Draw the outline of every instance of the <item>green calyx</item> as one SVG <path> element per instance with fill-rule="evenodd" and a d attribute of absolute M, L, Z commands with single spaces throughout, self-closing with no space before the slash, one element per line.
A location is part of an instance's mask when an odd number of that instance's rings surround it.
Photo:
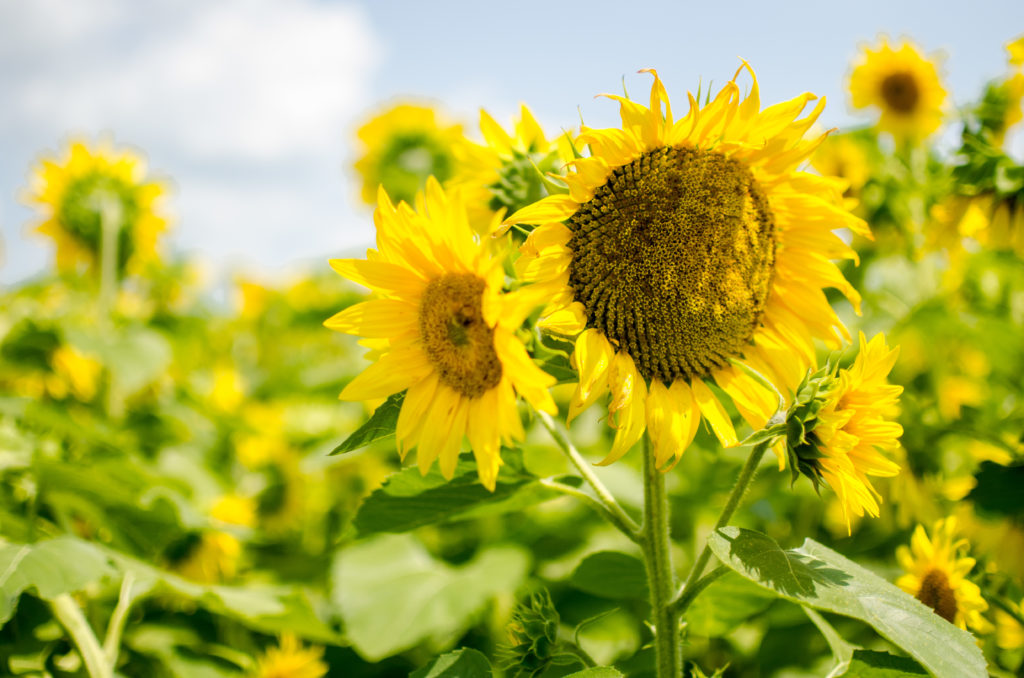
<path fill-rule="evenodd" d="M 416 193 L 424 187 L 429 176 L 433 176 L 442 184 L 452 176 L 454 167 L 454 157 L 450 147 L 431 135 L 419 131 L 395 135 L 382 150 L 378 164 L 379 180 L 393 200 L 413 203 Z"/>
<path fill-rule="evenodd" d="M 560 618 L 547 590 L 543 589 L 517 605 L 507 629 L 510 645 L 499 648 L 501 666 L 505 669 L 508 675 L 523 678 L 539 675 L 556 662 L 557 648 L 557 632 Z"/>
<path fill-rule="evenodd" d="M 99 172 L 92 172 L 69 182 L 58 210 L 57 218 L 63 229 L 94 255 L 98 256 L 102 248 L 104 219 L 108 218 L 116 220 L 112 226 L 118 234 L 118 269 L 122 271 L 134 250 L 134 240 L 131 226 L 138 220 L 141 209 L 133 187 L 117 177 Z"/>
<path fill-rule="evenodd" d="M 545 173 L 558 171 L 558 157 L 556 152 L 551 152 L 545 155 L 529 152 L 513 151 L 512 159 L 503 163 L 498 172 L 498 180 L 488 186 L 491 196 L 488 207 L 494 211 L 504 208 L 511 214 L 540 200 L 548 194 L 549 182 Z"/>

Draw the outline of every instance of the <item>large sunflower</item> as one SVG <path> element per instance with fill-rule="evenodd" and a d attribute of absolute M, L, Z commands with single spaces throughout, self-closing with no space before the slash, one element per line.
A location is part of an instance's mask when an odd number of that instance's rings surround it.
<path fill-rule="evenodd" d="M 443 183 L 453 176 L 455 167 L 454 147 L 464 141 L 462 126 L 444 121 L 434 109 L 423 105 L 399 104 L 376 115 L 358 129 L 357 136 L 364 146 L 362 154 L 354 166 L 362 178 L 362 199 L 371 206 L 375 203 L 381 184 L 394 200 L 412 202 L 416 193 L 422 190 L 428 177 L 433 176 Z"/>
<path fill-rule="evenodd" d="M 936 64 L 923 56 L 913 44 L 904 41 L 895 50 L 883 36 L 876 49 L 865 46 L 850 75 L 849 88 L 853 107 L 858 109 L 873 106 L 880 108 L 879 128 L 902 138 L 923 138 L 935 131 L 943 121 L 942 108 L 946 95 L 938 74 Z"/>
<path fill-rule="evenodd" d="M 989 608 L 977 585 L 966 578 L 975 565 L 975 559 L 964 555 L 968 545 L 967 539 L 956 539 L 957 523 L 955 517 L 936 521 L 930 538 L 922 525 L 917 526 L 911 539 L 910 547 L 900 546 L 897 551 L 897 560 L 906 573 L 897 580 L 897 585 L 931 608 L 940 616 L 963 629 L 969 627 L 979 633 L 986 633 L 992 631 L 992 625 L 980 614 Z"/>
<path fill-rule="evenodd" d="M 27 200 L 39 208 L 44 218 L 35 230 L 53 239 L 56 245 L 56 259 L 58 270 L 70 270 L 80 265 L 99 266 L 102 248 L 104 220 L 109 219 L 117 234 L 118 268 L 133 270 L 146 262 L 157 258 L 157 238 L 167 225 L 167 219 L 159 213 L 159 200 L 166 191 L 164 184 L 147 179 L 145 160 L 127 149 L 114 149 L 109 140 L 104 139 L 92 148 L 83 141 L 72 141 L 61 158 L 42 158 L 32 170 Z"/>
<path fill-rule="evenodd" d="M 533 364 L 515 331 L 538 304 L 534 289 L 502 294 L 504 275 L 501 258 L 493 258 L 470 229 L 464 204 L 457 194 L 448 196 L 432 177 L 415 211 L 403 202 L 395 208 L 382 188 L 375 217 L 378 249 L 368 251 L 367 260 L 335 259 L 330 264 L 340 275 L 376 291 L 380 297 L 348 308 L 324 322 L 331 329 L 388 342 L 375 363 L 350 382 L 340 396 L 347 400 L 382 398 L 407 389 L 397 424 L 397 444 L 400 455 L 416 446 L 419 469 L 425 474 L 437 458 L 444 477 L 452 478 L 464 436 L 469 438 L 483 484 L 493 491 L 500 462 L 500 444 L 524 437 L 515 396 L 521 394 L 536 408 L 553 413 L 557 410 L 547 388 L 556 381 Z"/>
<path fill-rule="evenodd" d="M 581 379 L 570 404 L 569 419 L 610 391 L 610 418 L 618 433 L 604 464 L 620 458 L 649 429 L 659 466 L 681 455 L 692 440 L 703 415 L 724 446 L 737 443 L 733 425 L 709 383 L 715 383 L 730 396 L 745 420 L 761 427 L 779 404 L 776 397 L 737 364 L 748 366 L 783 387 L 795 388 L 815 359 L 815 338 L 836 349 L 849 337 L 821 289 L 830 285 L 839 289 L 856 305 L 860 298 L 829 259 L 856 257 L 853 251 L 831 231 L 843 227 L 868 236 L 866 224 L 842 209 L 842 183 L 796 170 L 825 138 L 803 139 L 823 108 L 822 100 L 807 117 L 799 118 L 812 93 L 761 111 L 756 77 L 745 63 L 710 103 L 701 108 L 691 94 L 689 114 L 676 122 L 664 87 L 654 70 L 649 108 L 621 96 L 609 96 L 621 104 L 622 129 L 583 129 L 578 141 L 589 145 L 591 156 L 574 162 L 567 179 L 569 194 L 551 196 L 514 214 L 506 223 L 540 223 L 524 245 L 519 269 L 550 302 L 542 326 L 575 339 L 574 360 Z M 735 80 L 745 68 L 753 82 L 744 99 Z"/>

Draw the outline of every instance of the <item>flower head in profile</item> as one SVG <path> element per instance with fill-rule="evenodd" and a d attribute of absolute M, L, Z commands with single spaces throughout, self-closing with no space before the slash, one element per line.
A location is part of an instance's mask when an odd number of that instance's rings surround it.
<path fill-rule="evenodd" d="M 443 183 L 453 176 L 455 165 L 454 148 L 464 141 L 461 125 L 446 123 L 434 109 L 427 106 L 402 103 L 376 115 L 356 131 L 358 138 L 364 147 L 361 157 L 355 162 L 355 168 L 362 179 L 362 199 L 371 206 L 376 203 L 379 187 L 383 187 L 393 199 L 411 203 L 416 193 L 422 190 L 431 175 Z"/>
<path fill-rule="evenodd" d="M 512 132 L 508 132 L 483 109 L 480 114 L 480 129 L 484 139 L 484 144 L 468 142 L 456 146 L 457 170 L 450 184 L 463 189 L 472 222 L 476 224 L 489 220 L 493 213 L 503 209 L 505 213 L 512 213 L 541 199 L 545 194 L 546 173 L 561 173 L 564 166 L 574 158 L 572 142 L 567 133 L 549 139 L 529 108 L 522 104 L 519 117 Z"/>
<path fill-rule="evenodd" d="M 757 80 L 747 64 L 702 108 L 691 94 L 689 113 L 676 121 L 665 87 L 654 71 L 649 107 L 618 95 L 622 128 L 583 129 L 576 140 L 590 148 L 590 156 L 574 161 L 567 177 L 568 194 L 553 195 L 512 215 L 505 224 L 539 224 L 524 244 L 517 268 L 549 302 L 540 326 L 574 340 L 579 383 L 569 407 L 569 420 L 608 394 L 610 422 L 617 431 L 605 464 L 619 459 L 648 429 L 659 468 L 683 454 L 704 418 L 724 446 L 737 444 L 735 429 L 711 383 L 726 393 L 746 420 L 759 429 L 777 409 L 778 397 L 738 364 L 749 367 L 781 387 L 794 389 L 815 359 L 816 338 L 837 349 L 849 337 L 822 290 L 836 286 L 856 305 L 860 298 L 831 260 L 856 255 L 832 230 L 844 227 L 868 236 L 866 224 L 842 208 L 842 183 L 798 170 L 825 137 L 804 137 L 823 109 L 823 100 L 806 116 L 800 117 L 812 93 L 761 110 Z M 735 80 L 746 69 L 752 82 L 745 98 Z"/>
<path fill-rule="evenodd" d="M 101 260 L 105 228 L 110 234 L 107 239 L 116 244 L 118 270 L 130 272 L 157 258 L 158 237 L 167 228 L 167 218 L 161 214 L 159 202 L 167 189 L 162 183 L 147 178 L 146 165 L 142 157 L 127 149 L 115 149 L 109 139 L 103 139 L 93 147 L 81 140 L 71 142 L 61 158 L 45 157 L 32 169 L 27 199 L 43 216 L 35 231 L 52 239 L 56 246 L 56 261 L 59 271 L 72 270 L 82 265 L 98 270 Z"/>
<path fill-rule="evenodd" d="M 889 477 L 899 473 L 899 466 L 881 452 L 897 448 L 902 426 L 887 419 L 896 406 L 902 387 L 888 383 L 887 377 L 898 355 L 898 348 L 889 349 L 882 334 L 876 335 L 869 343 L 861 332 L 859 353 L 850 368 L 836 370 L 828 366 L 808 377 L 798 391 L 787 417 L 787 448 L 794 479 L 800 474 L 808 476 L 816 486 L 822 481 L 834 490 L 841 504 L 848 531 L 852 514 L 878 516 L 880 496 L 871 483 L 869 476 Z"/>
<path fill-rule="evenodd" d="M 992 631 L 992 625 L 980 614 L 989 608 L 981 593 L 979 587 L 966 578 L 977 561 L 965 555 L 969 544 L 966 539 L 957 539 L 957 520 L 951 517 L 935 522 L 930 538 L 923 525 L 917 526 L 911 539 L 910 547 L 900 546 L 897 551 L 897 560 L 906 573 L 897 580 L 896 584 L 932 609 L 941 617 L 963 629 L 970 628 L 980 634 Z"/>
<path fill-rule="evenodd" d="M 468 438 L 483 484 L 493 491 L 500 463 L 500 444 L 522 439 L 524 434 L 517 407 L 517 393 L 538 409 L 553 413 L 557 410 L 547 389 L 555 381 L 532 362 L 516 331 L 539 302 L 534 289 L 503 293 L 503 259 L 492 256 L 471 229 L 463 201 L 457 194 L 446 194 L 435 179 L 429 179 L 415 210 L 404 202 L 394 206 L 382 189 L 375 217 L 378 249 L 369 251 L 366 259 L 335 259 L 330 264 L 339 274 L 374 291 L 377 297 L 345 309 L 324 323 L 333 330 L 369 338 L 383 346 L 373 351 L 375 362 L 346 386 L 340 397 L 350 400 L 378 399 L 405 391 L 396 431 L 398 451 L 403 455 L 415 446 L 419 468 L 425 474 L 436 459 L 445 478 L 452 478 L 464 438 Z"/>
<path fill-rule="evenodd" d="M 294 634 L 286 633 L 281 636 L 278 646 L 268 648 L 258 657 L 256 669 L 253 678 L 321 678 L 327 674 L 329 668 L 323 660 L 323 647 L 303 647 L 301 642 Z"/>
<path fill-rule="evenodd" d="M 850 75 L 849 88 L 853 109 L 872 107 L 880 109 L 879 128 L 899 138 L 924 138 L 937 130 L 943 119 L 942 108 L 947 94 L 941 83 L 935 61 L 925 58 L 913 43 L 905 41 L 894 47 L 883 36 L 876 47 L 864 46 Z"/>

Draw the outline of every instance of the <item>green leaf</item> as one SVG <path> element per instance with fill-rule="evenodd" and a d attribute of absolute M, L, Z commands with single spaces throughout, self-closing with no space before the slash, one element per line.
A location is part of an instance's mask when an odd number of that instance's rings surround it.
<path fill-rule="evenodd" d="M 42 599 L 51 600 L 60 594 L 77 592 L 94 582 L 114 576 L 117 572 L 111 560 L 101 548 L 73 537 L 60 537 L 31 544 L 0 544 L 0 626 L 11 618 L 19 597 L 25 590 L 34 590 Z"/>
<path fill-rule="evenodd" d="M 470 626 L 493 596 L 514 592 L 521 583 L 528 569 L 528 557 L 525 551 L 512 545 L 497 546 L 481 550 L 472 561 L 456 568 L 432 558 L 418 541 L 409 535 L 383 535 L 351 545 L 340 552 L 333 568 L 333 598 L 341 612 L 345 634 L 355 650 L 366 660 L 374 662 L 428 641 L 434 646 L 442 646 L 453 641 Z"/>
<path fill-rule="evenodd" d="M 972 635 L 948 623 L 923 604 L 883 579 L 815 541 L 807 539 L 799 549 L 784 550 L 768 536 L 746 529 L 727 526 L 709 535 L 709 545 L 718 558 L 741 575 L 793 602 L 862 620 L 890 641 L 913 656 L 928 670 L 940 678 L 987 677 L 985 660 Z"/>
<path fill-rule="evenodd" d="M 439 656 L 425 666 L 410 674 L 410 678 L 489 678 L 492 674 L 491 665 L 485 656 L 477 650 L 470 648 L 461 648 L 461 649 Z"/>
<path fill-rule="evenodd" d="M 837 662 L 837 669 L 848 664 L 853 654 L 859 647 L 844 640 L 839 634 L 823 616 L 810 607 L 802 606 L 804 612 L 817 627 L 828 644 Z"/>
<path fill-rule="evenodd" d="M 778 596 L 732 572 L 711 583 L 695 600 L 686 611 L 687 632 L 691 635 L 711 637 L 723 637 L 746 620 L 766 609 Z"/>
<path fill-rule="evenodd" d="M 621 678 L 625 675 L 613 667 L 593 667 L 567 675 L 563 678 Z"/>
<path fill-rule="evenodd" d="M 370 419 L 361 426 L 345 440 L 331 451 L 330 456 L 356 450 L 378 441 L 389 439 L 394 437 L 398 419 L 405 396 L 405 391 L 391 395 L 376 409 Z"/>
<path fill-rule="evenodd" d="M 571 575 L 570 582 L 574 587 L 595 596 L 614 599 L 638 599 L 646 601 L 648 597 L 645 568 L 641 558 L 616 551 L 604 551 L 587 556 Z"/>
<path fill-rule="evenodd" d="M 920 676 L 927 676 L 928 674 L 918 663 L 907 657 L 902 657 L 883 652 L 864 650 L 855 650 L 847 671 L 834 675 L 846 678 L 914 678 Z"/>
<path fill-rule="evenodd" d="M 361 505 L 353 521 L 360 537 L 380 533 L 401 533 L 423 526 L 451 520 L 512 511 L 559 496 L 558 492 L 541 486 L 532 476 L 512 470 L 509 464 L 502 467 L 493 493 L 479 483 L 475 462 L 461 459 L 451 480 L 445 479 L 438 468 L 433 468 L 425 477 L 415 468 L 408 468 L 390 476 L 383 486 L 372 493 Z"/>

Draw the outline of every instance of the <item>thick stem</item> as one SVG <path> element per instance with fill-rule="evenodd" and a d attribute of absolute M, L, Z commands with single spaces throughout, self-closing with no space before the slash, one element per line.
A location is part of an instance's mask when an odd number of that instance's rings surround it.
<path fill-rule="evenodd" d="M 100 303 L 104 313 L 109 313 L 114 304 L 118 282 L 118 273 L 117 268 L 121 214 L 120 203 L 116 197 L 109 195 L 104 195 L 100 200 L 99 208 L 101 227 L 100 286 Z"/>
<path fill-rule="evenodd" d="M 677 678 L 682 675 L 682 657 L 678 616 L 671 603 L 676 584 L 672 565 L 668 499 L 665 484 L 665 475 L 658 470 L 649 441 L 645 434 L 644 439 L 643 474 L 644 490 L 644 514 L 641 543 L 645 562 L 655 634 L 655 645 L 658 678 Z"/>
<path fill-rule="evenodd" d="M 768 441 L 755 445 L 746 461 L 723 509 L 714 527 L 716 530 L 726 526 L 738 507 L 750 483 L 764 454 L 769 446 Z M 686 591 L 694 586 L 703 573 L 712 554 L 709 546 L 705 545 L 690 571 L 685 582 L 676 597 L 676 601 L 681 601 L 686 595 Z M 685 607 L 680 606 L 678 610 L 681 613 L 685 611 Z"/>
<path fill-rule="evenodd" d="M 94 632 L 77 604 L 67 593 L 56 596 L 50 603 L 55 616 L 68 632 L 77 648 L 82 658 L 90 678 L 113 678 L 112 669 L 98 641 Z"/>
<path fill-rule="evenodd" d="M 633 541 L 639 540 L 640 527 L 621 507 L 607 488 L 601 482 L 587 462 L 571 443 L 564 434 L 559 431 L 550 415 L 538 410 L 536 414 L 551 436 L 568 457 L 582 477 L 590 484 L 603 508 L 603 512 L 615 526 Z"/>

